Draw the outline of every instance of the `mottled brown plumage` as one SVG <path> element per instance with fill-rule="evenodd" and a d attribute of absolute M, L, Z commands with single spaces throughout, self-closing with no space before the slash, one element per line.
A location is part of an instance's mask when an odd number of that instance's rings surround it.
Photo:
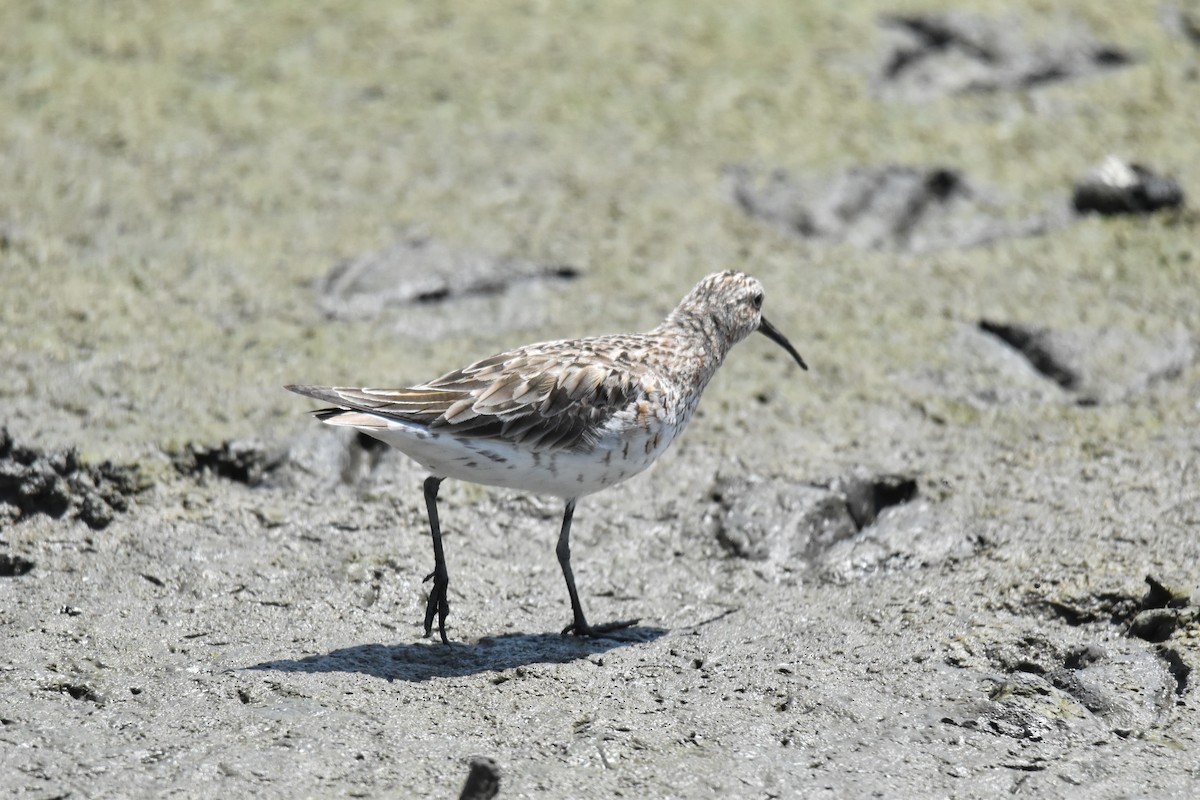
<path fill-rule="evenodd" d="M 571 597 L 575 622 L 566 629 L 583 636 L 602 633 L 630 623 L 593 628 L 584 619 L 570 570 L 568 535 L 576 499 L 620 482 L 648 467 L 687 425 L 705 388 L 732 346 L 757 329 L 786 349 L 802 368 L 806 365 L 792 346 L 762 315 L 763 291 L 757 279 L 729 270 L 703 279 L 657 328 L 642 334 L 619 334 L 533 344 L 484 359 L 414 387 L 393 389 L 305 386 L 287 386 L 291 390 L 335 405 L 316 413 L 325 423 L 352 427 L 395 446 L 429 470 L 425 491 L 435 546 L 435 580 L 427 608 L 426 633 L 430 633 L 435 611 L 444 642 L 447 582 L 436 512 L 436 489 L 444 477 L 556 495 L 567 501 L 558 552 Z"/>

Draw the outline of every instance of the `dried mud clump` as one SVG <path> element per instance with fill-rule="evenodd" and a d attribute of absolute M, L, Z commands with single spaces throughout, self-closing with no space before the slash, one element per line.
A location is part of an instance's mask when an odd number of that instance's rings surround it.
<path fill-rule="evenodd" d="M 962 93 L 1028 89 L 1049 83 L 1082 78 L 1128 65 L 1135 60 L 1118 46 L 1097 41 L 1083 23 L 1069 19 L 1056 26 L 1056 33 L 1051 39 L 1033 40 L 1023 31 L 1019 19 L 993 19 L 966 12 L 950 11 L 885 16 L 879 21 L 888 36 L 874 88 L 882 95 L 915 100 Z"/>
<path fill-rule="evenodd" d="M 1039 213 L 1020 219 L 988 198 L 990 193 L 973 185 L 962 172 L 948 167 L 926 167 L 893 164 L 877 166 L 857 166 L 838 173 L 794 175 L 780 168 L 763 174 L 744 166 L 730 169 L 733 201 L 749 216 L 800 238 L 856 247 L 918 253 L 974 247 L 1003 240 L 1043 234 L 1068 222 L 1068 216 L 1060 213 Z"/>
<path fill-rule="evenodd" d="M 1056 384 L 1072 396 L 1077 404 L 1085 406 L 1118 402 L 1138 394 L 1160 382 L 1177 378 L 1196 358 L 1195 346 L 1189 334 L 1183 329 L 1153 338 L 1145 337 L 1126 330 L 1114 328 L 1087 330 L 1061 330 L 1021 323 L 982 319 L 977 323 L 979 331 L 994 337 L 1022 356 L 1037 373 Z"/>
<path fill-rule="evenodd" d="M 214 446 L 189 443 L 180 452 L 172 454 L 172 460 L 177 470 L 183 475 L 198 476 L 213 475 L 252 487 L 260 485 L 274 472 L 286 462 L 286 452 L 253 441 L 226 441 Z"/>
<path fill-rule="evenodd" d="M 1164 642 L 1177 632 L 1193 628 L 1200 622 L 1200 614 L 1187 591 L 1169 586 L 1152 576 L 1145 576 L 1148 592 L 1140 598 L 1128 593 L 1099 591 L 1083 596 L 1036 599 L 1030 602 L 1073 626 L 1106 621 L 1124 627 L 1130 636 L 1154 643 Z"/>
<path fill-rule="evenodd" d="M 93 529 L 102 529 L 112 522 L 116 514 L 127 511 L 129 498 L 147 488 L 146 480 L 135 466 L 117 465 L 107 461 L 95 466 L 81 463 L 76 449 L 45 451 L 17 444 L 6 428 L 0 428 L 0 519 L 15 521 L 39 513 L 58 518 L 78 518 Z"/>
<path fill-rule="evenodd" d="M 718 476 L 710 496 L 716 505 L 709 514 L 709 522 L 718 540 L 731 555 L 755 561 L 796 561 L 814 563 L 821 560 L 824 553 L 838 543 L 850 539 L 874 524 L 885 509 L 909 503 L 918 495 L 917 481 L 909 476 L 879 475 L 860 470 L 831 480 L 827 485 L 797 485 L 782 479 L 766 479 L 756 476 Z"/>
<path fill-rule="evenodd" d="M 18 577 L 31 571 L 35 566 L 34 562 L 19 555 L 5 552 L 0 552 L 0 577 Z"/>

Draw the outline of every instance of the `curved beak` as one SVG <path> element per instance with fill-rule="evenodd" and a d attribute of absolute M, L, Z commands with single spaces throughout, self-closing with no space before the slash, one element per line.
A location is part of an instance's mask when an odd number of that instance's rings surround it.
<path fill-rule="evenodd" d="M 792 356 L 802 369 L 807 370 L 807 366 L 802 358 L 792 345 L 782 333 L 764 317 L 761 317 L 759 326 L 757 330 L 781 346 Z"/>

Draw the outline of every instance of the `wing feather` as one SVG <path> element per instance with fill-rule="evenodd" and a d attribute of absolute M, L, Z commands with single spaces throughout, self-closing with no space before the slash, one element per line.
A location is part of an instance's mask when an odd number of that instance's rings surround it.
<path fill-rule="evenodd" d="M 338 408 L 319 411 L 326 422 L 336 419 L 339 410 L 414 423 L 476 439 L 501 440 L 528 447 L 537 452 L 586 449 L 595 443 L 597 428 L 641 397 L 644 382 L 653 378 L 643 363 L 635 362 L 627 349 L 607 347 L 601 339 L 578 342 L 554 342 L 491 356 L 422 385 L 396 389 L 301 386 L 288 386 L 290 390 L 330 403 Z"/>

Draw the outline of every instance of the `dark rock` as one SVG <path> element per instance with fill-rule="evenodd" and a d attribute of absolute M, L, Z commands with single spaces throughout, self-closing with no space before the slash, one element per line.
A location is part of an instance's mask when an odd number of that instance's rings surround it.
<path fill-rule="evenodd" d="M 1162 209 L 1181 208 L 1185 202 L 1184 191 L 1174 179 L 1158 174 L 1139 164 L 1125 162 L 1115 156 L 1111 156 L 1078 180 L 1074 188 L 1072 201 L 1075 211 L 1082 214 L 1095 213 L 1105 215 L 1128 214 L 1148 214 Z"/>

